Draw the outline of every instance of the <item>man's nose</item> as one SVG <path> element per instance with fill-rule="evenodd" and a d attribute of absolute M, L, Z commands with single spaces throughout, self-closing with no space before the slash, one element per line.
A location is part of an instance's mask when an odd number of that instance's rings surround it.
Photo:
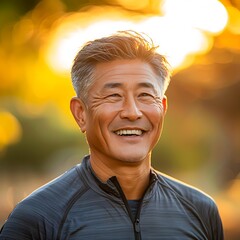
<path fill-rule="evenodd" d="M 130 121 L 134 121 L 142 117 L 142 113 L 134 97 L 127 97 L 124 102 L 123 105 L 122 110 L 120 114 L 121 119 L 122 118 L 126 118 L 130 120 Z"/>

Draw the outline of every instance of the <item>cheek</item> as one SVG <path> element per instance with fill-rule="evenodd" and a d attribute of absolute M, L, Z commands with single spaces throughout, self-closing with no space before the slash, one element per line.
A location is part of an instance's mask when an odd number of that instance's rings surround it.
<path fill-rule="evenodd" d="M 163 107 L 159 107 L 159 105 L 155 105 L 155 106 L 150 107 L 149 106 L 145 112 L 145 116 L 147 116 L 149 122 L 151 123 L 152 127 L 152 128 L 157 135 L 161 134 L 163 124 L 164 114 Z M 158 139 L 158 136 L 157 137 Z"/>
<path fill-rule="evenodd" d="M 108 126 L 114 119 L 118 113 L 119 112 L 115 109 L 117 108 L 111 105 L 113 104 L 104 104 L 104 106 L 100 106 L 89 111 L 89 115 L 88 117 L 89 121 L 88 125 L 90 129 L 91 128 L 97 131 L 99 128 L 101 132 L 102 131 L 108 127 Z"/>
<path fill-rule="evenodd" d="M 154 104 L 148 105 L 146 106 L 144 110 L 145 114 L 151 118 L 155 119 L 157 122 L 163 118 L 164 113 L 164 109 L 162 104 L 156 103 L 152 103 Z"/>

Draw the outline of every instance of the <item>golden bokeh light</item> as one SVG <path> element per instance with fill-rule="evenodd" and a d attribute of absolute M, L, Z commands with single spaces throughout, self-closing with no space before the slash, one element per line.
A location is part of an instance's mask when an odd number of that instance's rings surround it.
<path fill-rule="evenodd" d="M 126 21 L 120 21 L 102 20 L 104 21 L 99 21 L 92 24 L 86 29 L 80 28 L 74 31 L 71 27 L 69 28 L 60 27 L 60 31 L 56 34 L 52 40 L 52 44 L 47 54 L 47 59 L 50 64 L 53 68 L 55 70 L 59 72 L 68 72 L 71 67 L 74 58 L 76 54 L 79 49 L 85 42 L 116 32 L 116 31 L 131 28 L 131 23 Z M 72 26 L 77 23 L 73 22 Z"/>
<path fill-rule="evenodd" d="M 33 36 L 34 30 L 34 25 L 32 20 L 28 18 L 24 19 L 26 18 L 23 19 L 17 23 L 16 24 L 13 30 L 13 35 L 18 37 L 14 38 L 13 37 L 13 41 L 15 45 L 20 45 L 26 42 Z"/>
<path fill-rule="evenodd" d="M 236 8 L 232 7 L 228 7 L 227 10 L 229 14 L 228 31 L 229 29 L 232 33 L 236 34 L 240 34 L 240 11 Z"/>
<path fill-rule="evenodd" d="M 22 129 L 20 124 L 16 117 L 9 112 L 5 111 L 0 111 L 0 151 L 4 149 L 7 146 L 11 144 L 15 143 L 20 140 L 22 132 Z"/>
<path fill-rule="evenodd" d="M 227 12 L 224 6 L 217 0 L 166 0 L 163 5 L 163 9 L 164 15 L 169 17 L 174 21 L 182 24 L 186 26 L 191 26 L 215 34 L 221 32 L 227 24 L 228 16 Z"/>
<path fill-rule="evenodd" d="M 177 1 L 171 0 L 166 0 L 163 6 L 164 16 L 158 16 L 132 16 L 119 9 L 111 8 L 105 9 L 97 7 L 89 9 L 89 13 L 86 17 L 86 12 L 80 13 L 74 13 L 63 18 L 55 25 L 55 29 L 50 37 L 50 40 L 44 50 L 47 61 L 50 67 L 55 71 L 60 73 L 69 72 L 75 55 L 82 45 L 87 41 L 108 35 L 119 30 L 126 30 L 130 29 L 145 33 L 151 37 L 156 45 L 159 45 L 159 51 L 167 57 L 174 70 L 189 66 L 192 62 L 194 55 L 203 54 L 211 49 L 213 42 L 213 37 L 225 28 L 228 18 L 227 12 L 223 5 L 216 0 L 212 0 L 208 1 L 204 0 L 181 0 Z"/>
<path fill-rule="evenodd" d="M 188 66 L 192 62 L 186 63 L 189 59 L 189 55 L 204 53 L 208 51 L 212 46 L 212 40 L 211 36 L 205 34 L 201 31 L 197 29 L 192 28 L 183 25 L 176 22 L 172 22 L 168 17 L 151 17 L 144 21 L 139 24 L 139 28 L 145 32 L 150 35 L 154 42 L 159 45 L 159 52 L 165 54 L 174 70 L 179 68 Z"/>
<path fill-rule="evenodd" d="M 167 159 L 166 168 L 193 183 L 201 178 L 203 169 L 207 169 L 205 181 L 199 181 L 199 186 L 214 192 L 223 221 L 223 225 L 228 237 L 230 233 L 240 236 L 240 176 L 236 173 L 239 169 L 239 123 L 238 98 L 240 54 L 240 0 L 146 0 L 84 1 L 40 0 L 24 11 L 12 3 L 9 13 L 2 8 L 2 12 L 6 15 L 18 12 L 19 16 L 10 21 L 1 21 L 0 38 L 0 146 L 1 168 L 0 203 L 3 207 L 0 212 L 0 220 L 5 219 L 15 204 L 24 197 L 22 193 L 28 189 L 27 185 L 20 186 L 18 179 L 12 180 L 20 165 L 24 172 L 25 166 L 30 165 L 35 169 L 38 163 L 33 156 L 39 156 L 41 167 L 50 168 L 52 158 L 56 168 L 64 167 L 63 160 L 59 161 L 58 157 L 72 152 L 75 158 L 75 143 L 79 130 L 69 108 L 69 101 L 75 94 L 71 84 L 70 71 L 74 57 L 83 44 L 90 40 L 106 36 L 121 30 L 134 30 L 146 34 L 153 39 L 154 44 L 159 46 L 158 52 L 166 56 L 173 69 L 173 84 L 167 94 L 171 105 L 168 111 L 165 132 L 162 141 L 162 155 L 156 151 L 156 157 L 163 156 Z M 40 180 L 33 174 L 30 178 L 31 185 Z M 77 150 L 84 151 L 82 136 L 80 138 L 81 146 L 77 145 Z M 4 187 L 4 172 L 5 166 L 11 174 L 6 173 Z M 29 186 L 29 194 L 36 186 Z M 22 173 L 25 182 L 26 172 Z M 23 0 L 22 6 L 28 2 Z M 50 139 L 51 135 L 57 138 Z M 231 237 L 227 239 L 240 239 Z"/>
<path fill-rule="evenodd" d="M 60 21 L 56 22 L 55 26 L 56 26 L 52 33 L 49 37 L 49 41 L 46 46 L 43 47 L 43 53 L 46 57 L 46 60 L 51 68 L 55 71 L 61 73 L 68 72 L 72 64 L 74 57 L 81 46 L 86 42 L 90 40 L 108 35 L 113 33 L 119 30 L 123 30 L 130 29 L 134 28 L 134 23 L 129 21 L 130 17 L 124 11 L 117 9 L 109 7 L 105 8 L 97 7 L 93 7 L 86 12 L 75 13 L 62 17 Z"/>
<path fill-rule="evenodd" d="M 117 0 L 118 3 L 124 7 L 130 10 L 140 10 L 148 6 L 149 2 L 149 0 L 145 0 L 137 1 L 137 2 L 136 4 L 136 0 Z"/>

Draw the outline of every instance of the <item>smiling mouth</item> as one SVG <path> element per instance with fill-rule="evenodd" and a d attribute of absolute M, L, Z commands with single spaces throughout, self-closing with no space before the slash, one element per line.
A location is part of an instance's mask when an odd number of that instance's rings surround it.
<path fill-rule="evenodd" d="M 125 129 L 121 130 L 115 131 L 116 134 L 120 136 L 141 136 L 144 132 L 143 130 L 135 129 L 131 130 L 127 129 Z"/>

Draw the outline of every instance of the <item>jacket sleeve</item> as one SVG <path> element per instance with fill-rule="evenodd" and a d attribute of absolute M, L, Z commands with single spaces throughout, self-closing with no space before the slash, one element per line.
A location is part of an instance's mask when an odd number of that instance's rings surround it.
<path fill-rule="evenodd" d="M 0 240 L 42 240 L 47 239 L 46 230 L 47 229 L 49 224 L 48 223 L 44 218 L 34 207 L 34 206 L 24 204 L 20 204 L 16 206 L 16 207 L 10 215 L 0 232 Z"/>
<path fill-rule="evenodd" d="M 209 218 L 210 218 L 211 232 L 212 238 L 210 239 L 217 240 L 224 240 L 224 234 L 223 227 L 220 215 L 217 207 L 215 203 L 213 203 Z"/>

